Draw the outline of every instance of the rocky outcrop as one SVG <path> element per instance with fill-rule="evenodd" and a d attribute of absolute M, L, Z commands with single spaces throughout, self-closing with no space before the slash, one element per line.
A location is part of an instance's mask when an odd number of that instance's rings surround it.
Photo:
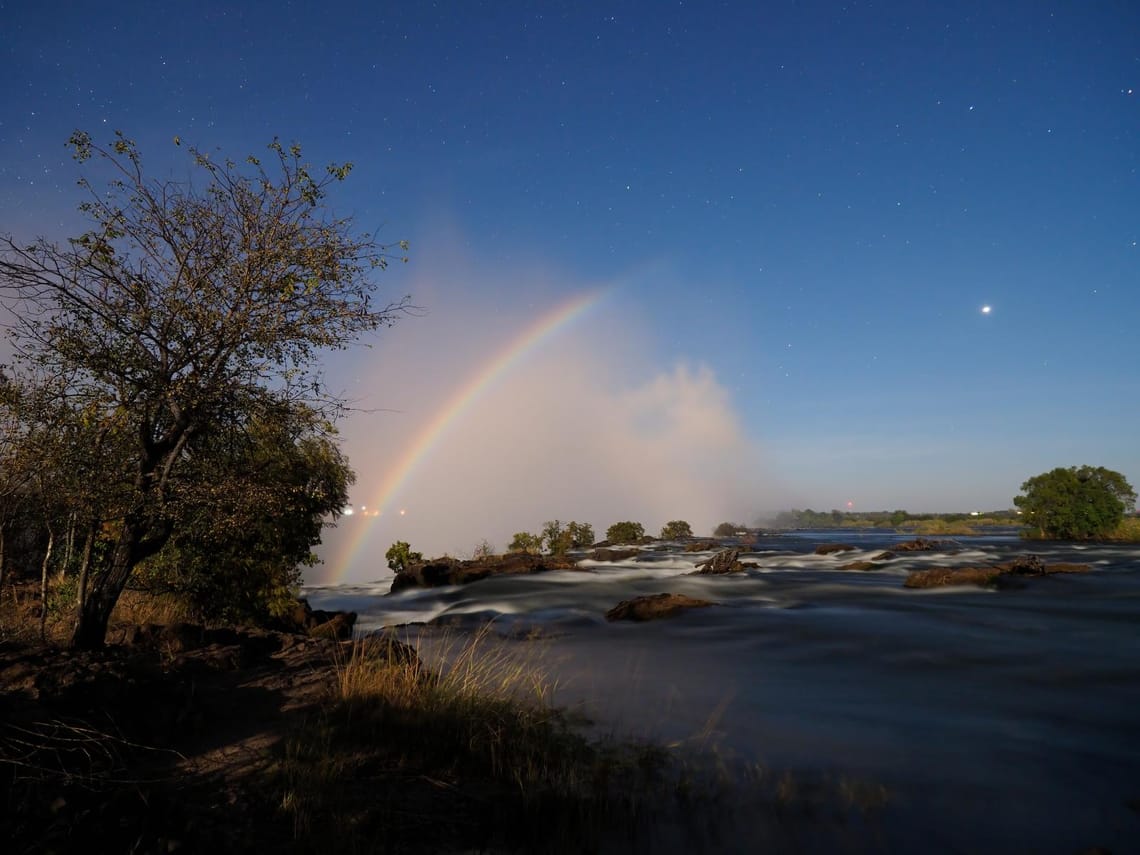
<path fill-rule="evenodd" d="M 1001 589 L 1024 587 L 1025 583 L 1018 580 L 1022 577 L 1074 573 L 1088 573 L 1092 566 L 1085 564 L 1060 563 L 1046 564 L 1036 555 L 1024 555 L 1007 562 L 984 567 L 948 568 L 934 568 L 912 572 L 903 584 L 908 588 L 930 588 L 963 585 L 976 585 Z"/>
<path fill-rule="evenodd" d="M 492 577 L 530 574 L 559 569 L 574 569 L 574 563 L 564 558 L 523 553 L 511 553 L 506 555 L 473 560 L 446 558 L 417 563 L 396 574 L 390 589 L 392 593 L 411 587 L 433 587 L 468 584 Z"/>
<path fill-rule="evenodd" d="M 929 539 L 919 537 L 909 541 L 900 542 L 892 547 L 894 552 L 920 552 L 939 551 L 956 548 L 958 544 L 951 540 Z"/>
<path fill-rule="evenodd" d="M 351 638 L 357 616 L 355 612 L 328 611 L 312 609 L 306 599 L 300 599 L 288 613 L 277 620 L 273 628 L 285 632 L 296 633 L 337 640 L 345 640 Z"/>
<path fill-rule="evenodd" d="M 595 561 L 614 562 L 623 561 L 634 558 L 640 554 L 642 550 L 636 549 L 618 549 L 606 547 L 596 548 L 589 557 Z"/>
<path fill-rule="evenodd" d="M 631 620 L 639 622 L 672 616 L 684 610 L 715 605 L 714 602 L 672 593 L 663 593 L 643 596 L 621 602 L 605 614 L 607 621 Z"/>
<path fill-rule="evenodd" d="M 854 561 L 840 567 L 839 569 L 847 571 L 868 571 L 876 569 L 878 566 L 872 561 Z"/>
<path fill-rule="evenodd" d="M 822 544 L 816 547 L 813 554 L 820 555 L 828 555 L 848 551 L 854 551 L 858 548 L 849 544 L 835 543 L 830 544 Z"/>
<path fill-rule="evenodd" d="M 687 543 L 684 547 L 684 552 L 688 553 L 692 552 L 709 551 L 720 548 L 720 544 L 716 541 L 708 540 L 700 540 Z"/>
<path fill-rule="evenodd" d="M 719 551 L 709 559 L 698 564 L 694 574 L 707 575 L 720 575 L 743 571 L 744 567 L 738 559 L 740 550 L 736 548 L 730 548 Z"/>
<path fill-rule="evenodd" d="M 1018 575 L 1045 575 L 1048 571 L 1047 566 L 1039 556 L 1032 554 L 1025 554 L 1016 558 L 1004 565 L 1005 572 Z"/>

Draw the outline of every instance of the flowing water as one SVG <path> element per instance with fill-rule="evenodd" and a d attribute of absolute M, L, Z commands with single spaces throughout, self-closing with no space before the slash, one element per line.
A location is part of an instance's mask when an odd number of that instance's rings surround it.
<path fill-rule="evenodd" d="M 617 563 L 582 562 L 577 570 L 487 580 L 467 586 L 387 593 L 391 577 L 370 585 L 315 587 L 305 591 L 314 607 L 357 610 L 359 631 L 431 621 L 473 631 L 490 620 L 502 643 L 540 657 L 558 681 L 556 702 L 582 710 L 603 730 L 711 748 L 733 768 L 758 766 L 801 784 L 826 782 L 830 792 L 854 793 L 856 824 L 833 813 L 772 832 L 773 811 L 740 807 L 721 827 L 716 851 L 828 851 L 841 844 L 849 851 L 998 852 L 1076 853 L 1100 845 L 1115 853 L 1140 852 L 1140 547 L 1126 545 L 1024 544 L 1011 534 L 959 539 L 939 552 L 905 553 L 867 573 L 838 569 L 848 562 L 872 558 L 902 538 L 889 533 L 844 531 L 761 538 L 740 559 L 757 564 L 743 573 L 717 577 L 686 575 L 711 554 L 656 549 Z M 910 570 L 933 566 L 965 567 L 1004 561 L 1028 551 L 1051 561 L 1090 563 L 1093 573 L 1026 579 L 1023 589 L 997 591 L 966 587 L 917 591 L 901 587 Z M 714 601 L 719 605 L 648 623 L 607 623 L 603 613 L 623 599 L 667 590 Z M 827 557 L 812 554 L 817 543 L 853 543 L 859 549 Z M 848 825 L 833 837 L 819 836 L 828 823 Z M 867 806 L 857 793 L 886 793 Z"/>

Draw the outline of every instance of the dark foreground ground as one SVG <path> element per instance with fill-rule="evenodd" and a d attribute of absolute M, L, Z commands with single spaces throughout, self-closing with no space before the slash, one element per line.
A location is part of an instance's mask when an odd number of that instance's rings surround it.
<path fill-rule="evenodd" d="M 274 769 L 285 734 L 302 724 L 328 696 L 335 642 L 276 633 L 222 630 L 183 629 L 133 633 L 129 643 L 111 644 L 105 652 L 77 654 L 54 646 L 12 639 L 0 642 L 0 829 L 8 853 L 92 851 L 118 852 L 231 851 L 290 848 L 294 843 L 293 829 L 275 802 Z"/>

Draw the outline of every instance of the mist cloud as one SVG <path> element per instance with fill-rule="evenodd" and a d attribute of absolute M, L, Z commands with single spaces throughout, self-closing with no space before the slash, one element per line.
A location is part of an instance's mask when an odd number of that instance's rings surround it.
<path fill-rule="evenodd" d="M 687 519 L 697 533 L 707 533 L 720 521 L 750 519 L 763 501 L 762 461 L 737 416 L 730 395 L 705 364 L 688 362 L 654 365 L 652 337 L 617 300 L 607 300 L 550 336 L 499 375 L 453 419 L 384 507 L 365 509 L 381 516 L 352 515 L 326 537 L 325 566 L 310 574 L 314 582 L 326 578 L 362 580 L 387 576 L 383 553 L 394 540 L 405 540 L 427 555 L 468 555 L 483 538 L 502 551 L 516 531 L 537 531 L 549 518 L 591 522 L 600 538 L 615 520 L 636 519 L 654 534 L 667 519 Z M 351 393 L 361 406 L 387 409 L 350 418 L 344 428 L 345 448 L 358 475 L 352 501 L 357 507 L 378 501 L 381 486 L 439 412 L 448 406 L 484 366 L 555 304 L 552 300 L 508 311 L 478 305 L 459 295 L 428 316 L 399 325 L 376 348 L 338 367 L 352 375 Z"/>

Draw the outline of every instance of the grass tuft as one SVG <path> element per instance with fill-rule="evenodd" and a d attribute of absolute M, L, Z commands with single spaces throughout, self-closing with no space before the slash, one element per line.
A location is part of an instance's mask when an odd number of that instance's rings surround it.
<path fill-rule="evenodd" d="M 627 825 L 660 801 L 670 757 L 664 749 L 631 743 L 594 743 L 577 731 L 566 714 L 550 705 L 555 685 L 534 657 L 521 658 L 483 632 L 466 641 L 443 645 L 438 668 L 427 668 L 419 654 L 397 641 L 361 640 L 344 645 L 335 662 L 336 696 L 318 718 L 289 738 L 280 770 L 280 809 L 291 816 L 298 841 L 336 839 L 336 851 L 368 851 L 402 846 L 414 839 L 430 850 L 433 846 L 508 847 L 533 851 L 570 852 L 593 848 L 606 832 Z"/>

